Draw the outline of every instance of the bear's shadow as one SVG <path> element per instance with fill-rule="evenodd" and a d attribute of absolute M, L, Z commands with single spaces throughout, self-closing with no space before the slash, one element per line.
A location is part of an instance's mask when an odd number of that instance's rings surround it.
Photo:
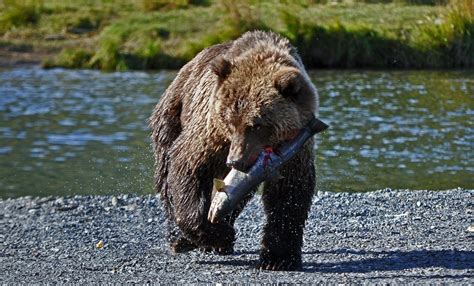
<path fill-rule="evenodd" d="M 399 271 L 418 268 L 442 268 L 456 270 L 467 270 L 474 269 L 474 251 L 448 250 L 423 250 L 401 251 L 373 251 L 346 249 L 334 249 L 336 250 L 312 251 L 306 251 L 303 255 L 304 264 L 303 268 L 303 272 L 325 273 L 366 273 L 380 271 Z M 227 260 L 215 261 L 201 261 L 200 264 L 216 264 L 234 266 L 246 266 L 251 270 L 257 262 L 257 260 L 253 260 L 236 259 L 229 255 Z M 315 262 L 314 257 L 320 255 L 335 255 L 341 255 L 362 256 L 362 259 L 346 259 L 339 262 Z M 235 254 L 259 254 L 255 251 L 242 251 Z M 468 277 L 465 275 L 451 275 L 457 278 Z M 370 256 L 370 258 L 364 258 L 364 256 Z"/>

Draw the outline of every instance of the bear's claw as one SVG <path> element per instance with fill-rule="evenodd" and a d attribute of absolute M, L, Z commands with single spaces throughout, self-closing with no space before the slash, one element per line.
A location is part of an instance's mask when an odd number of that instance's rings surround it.
<path fill-rule="evenodd" d="M 179 238 L 179 239 L 175 241 L 170 244 L 170 247 L 173 253 L 177 254 L 178 253 L 183 253 L 196 249 L 200 250 L 200 251 L 208 253 L 212 253 L 220 255 L 230 255 L 234 253 L 234 251 L 233 246 L 225 247 L 199 247 L 195 244 L 184 238 Z"/>
<path fill-rule="evenodd" d="M 292 259 L 288 259 L 288 260 L 284 259 L 284 260 L 271 261 L 265 260 L 261 260 L 258 264 L 256 268 L 259 270 L 280 271 L 298 271 L 302 269 L 302 267 L 301 262 L 298 262 Z"/>
<path fill-rule="evenodd" d="M 233 247 L 218 248 L 212 247 L 200 247 L 199 250 L 203 252 L 209 253 L 213 253 L 219 255 L 231 255 L 235 252 L 234 251 Z"/>
<path fill-rule="evenodd" d="M 195 249 L 197 246 L 188 240 L 184 238 L 181 237 L 175 241 L 171 243 L 170 242 L 170 247 L 173 253 L 182 253 L 190 251 Z"/>

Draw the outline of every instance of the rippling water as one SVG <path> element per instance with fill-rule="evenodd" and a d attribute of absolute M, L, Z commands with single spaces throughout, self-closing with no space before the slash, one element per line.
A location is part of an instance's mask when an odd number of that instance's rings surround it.
<path fill-rule="evenodd" d="M 153 158 L 148 137 L 147 119 L 154 105 L 174 76 L 175 72 L 146 73 L 142 72 L 102 73 L 97 71 L 45 70 L 37 68 L 0 70 L 0 189 L 2 197 L 26 195 L 59 195 L 121 193 L 125 192 L 152 193 Z M 322 190 L 347 191 L 367 191 L 383 188 L 442 189 L 458 187 L 474 188 L 474 72 L 399 71 L 395 72 L 371 71 L 318 71 L 310 73 L 320 93 L 320 117 L 331 125 L 330 129 L 317 137 L 318 188 Z"/>

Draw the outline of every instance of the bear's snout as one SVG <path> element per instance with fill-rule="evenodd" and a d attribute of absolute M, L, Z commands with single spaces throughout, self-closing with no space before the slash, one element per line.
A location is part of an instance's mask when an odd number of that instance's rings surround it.
<path fill-rule="evenodd" d="M 226 161 L 226 165 L 230 168 L 234 168 L 240 171 L 245 172 L 255 163 L 257 159 L 259 154 L 262 150 L 255 148 L 251 148 L 253 149 L 246 152 L 240 156 L 236 156 L 236 153 L 234 153 L 230 152 L 228 156 Z"/>
<path fill-rule="evenodd" d="M 231 143 L 228 155 L 226 161 L 226 165 L 231 168 L 234 168 L 240 171 L 245 172 L 253 165 L 258 157 L 259 153 L 263 150 L 261 146 L 262 144 L 256 140 L 255 136 L 248 134 L 242 135 L 234 134 Z"/>

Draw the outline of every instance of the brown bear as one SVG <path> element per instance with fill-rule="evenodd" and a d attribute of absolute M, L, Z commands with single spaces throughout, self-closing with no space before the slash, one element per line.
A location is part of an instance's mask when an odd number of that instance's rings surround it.
<path fill-rule="evenodd" d="M 183 252 L 194 248 L 211 249 L 223 254 L 232 253 L 235 236 L 233 224 L 249 197 L 223 221 L 214 224 L 206 220 L 211 201 L 213 178 L 224 178 L 232 167 L 244 171 L 250 167 L 263 149 L 270 146 L 276 149 L 281 143 L 291 139 L 312 117 L 317 107 L 317 93 L 307 74 L 295 48 L 284 38 L 272 32 L 253 31 L 246 33 L 236 40 L 205 49 L 181 69 L 156 106 L 150 120 L 156 161 L 155 188 L 159 192 L 168 217 L 170 246 L 174 252 Z M 315 177 L 313 141 L 309 140 L 296 156 L 284 165 L 279 180 L 264 182 L 262 198 L 266 218 L 258 268 L 269 270 L 299 270 L 302 266 L 301 253 L 304 225 L 310 208 L 315 187 Z"/>

